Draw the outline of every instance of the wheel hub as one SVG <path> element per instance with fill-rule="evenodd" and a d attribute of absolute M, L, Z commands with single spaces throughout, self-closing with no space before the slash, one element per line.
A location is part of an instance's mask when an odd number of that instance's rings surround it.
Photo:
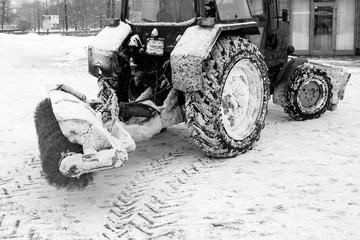
<path fill-rule="evenodd" d="M 223 124 L 224 127 L 229 136 L 235 140 L 242 140 L 248 136 L 255 128 L 255 124 L 262 110 L 263 98 L 263 84 L 260 71 L 257 66 L 249 59 L 244 59 L 237 62 L 231 69 L 226 79 L 222 94 L 221 109 Z"/>
<path fill-rule="evenodd" d="M 321 95 L 321 91 L 319 86 L 316 82 L 312 81 L 309 82 L 305 84 L 303 84 L 299 90 L 299 96 L 300 102 L 303 107 L 308 108 L 314 106 L 318 101 Z"/>

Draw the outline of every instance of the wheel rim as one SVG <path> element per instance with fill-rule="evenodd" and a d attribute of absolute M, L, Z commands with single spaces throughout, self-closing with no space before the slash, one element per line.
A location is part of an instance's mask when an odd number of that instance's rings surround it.
<path fill-rule="evenodd" d="M 231 69 L 226 79 L 221 98 L 221 109 L 223 125 L 228 135 L 235 140 L 241 140 L 247 137 L 253 131 L 256 126 L 255 125 L 262 111 L 263 106 L 264 89 L 261 74 L 257 66 L 249 59 L 244 59 L 237 62 Z"/>
<path fill-rule="evenodd" d="M 321 81 L 316 79 L 310 79 L 301 84 L 299 88 L 297 99 L 298 99 L 299 105 L 303 112 L 310 113 L 311 113 L 322 107 L 323 104 L 325 104 L 326 100 L 327 89 Z"/>
<path fill-rule="evenodd" d="M 300 102 L 303 107 L 308 108 L 313 106 L 317 103 L 319 99 L 321 94 L 319 85 L 316 82 L 312 81 L 306 84 L 301 86 L 300 91 L 300 97 L 299 95 Z"/>

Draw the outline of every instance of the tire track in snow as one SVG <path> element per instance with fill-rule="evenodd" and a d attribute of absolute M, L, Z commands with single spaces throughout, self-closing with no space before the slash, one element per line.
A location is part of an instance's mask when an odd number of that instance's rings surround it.
<path fill-rule="evenodd" d="M 109 210 L 108 223 L 104 224 L 105 229 L 103 236 L 107 239 L 115 239 L 119 238 L 130 239 L 187 239 L 192 233 L 188 232 L 190 226 L 194 224 L 203 225 L 208 225 L 214 228 L 225 225 L 218 222 L 212 222 L 213 218 L 207 215 L 203 219 L 191 220 L 194 213 L 188 210 L 197 200 L 196 194 L 201 186 L 198 182 L 210 176 L 214 170 L 220 168 L 224 165 L 224 161 L 220 161 L 201 158 L 192 159 L 182 153 L 170 153 L 169 155 L 159 159 L 152 163 L 143 170 L 137 171 L 136 176 L 126 184 L 120 194 L 116 195 L 115 200 Z M 176 163 L 185 156 L 187 163 L 183 164 Z M 206 237 L 216 237 L 210 231 Z M 175 171 L 176 165 L 180 165 L 180 168 Z"/>
<path fill-rule="evenodd" d="M 0 178 L 0 189 L 1 187 L 0 196 L 0 238 L 3 239 L 26 239 L 26 234 L 19 232 L 19 228 L 22 223 L 26 221 L 30 221 L 37 218 L 35 216 L 29 217 L 22 214 L 25 209 L 21 209 L 17 201 L 19 198 L 24 199 L 29 195 L 32 190 L 40 188 L 39 177 L 35 177 L 30 173 L 28 167 L 32 170 L 39 167 L 39 162 L 33 158 L 30 163 L 26 163 L 26 167 L 22 169 L 17 168 L 11 171 L 9 171 L 7 175 Z M 27 239 L 31 239 L 35 235 L 34 231 Z M 28 214 L 31 215 L 32 213 Z"/>
<path fill-rule="evenodd" d="M 26 163 L 24 167 L 15 169 L 0 177 L 0 239 L 75 239 L 90 239 L 87 235 L 82 234 L 78 229 L 72 227 L 75 223 L 79 221 L 74 213 L 72 213 L 72 208 L 67 206 L 68 203 L 65 198 L 69 197 L 67 192 L 61 191 L 49 185 L 41 174 L 40 160 L 34 158 Z"/>
<path fill-rule="evenodd" d="M 118 194 L 110 209 L 109 220 L 104 226 L 106 230 L 103 235 L 108 239 L 112 239 L 124 237 L 126 238 L 145 239 L 147 238 L 154 239 L 173 237 L 179 232 L 171 226 L 175 223 L 179 213 L 176 208 L 180 204 L 177 198 L 169 200 L 171 196 L 171 190 L 168 185 L 173 189 L 176 189 L 176 184 L 169 184 L 168 177 L 164 171 L 171 163 L 171 162 L 182 154 L 171 154 L 156 161 L 151 163 L 143 169 L 136 172 L 136 176 L 126 184 L 120 194 Z"/>

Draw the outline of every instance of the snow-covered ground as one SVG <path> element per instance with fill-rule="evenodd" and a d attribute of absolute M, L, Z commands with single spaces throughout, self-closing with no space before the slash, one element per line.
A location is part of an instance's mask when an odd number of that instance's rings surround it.
<path fill-rule="evenodd" d="M 266 126 L 254 148 L 245 154 L 232 159 L 214 160 L 208 159 L 196 148 L 188 137 L 188 129 L 182 124 L 171 128 L 150 140 L 138 144 L 136 151 L 130 154 L 128 164 L 122 168 L 97 173 L 94 183 L 84 190 L 67 192 L 48 185 L 41 174 L 33 116 L 34 110 L 38 102 L 47 96 L 45 84 L 66 83 L 83 92 L 91 98 L 95 98 L 97 89 L 96 80 L 87 73 L 86 47 L 93 37 L 81 38 L 74 37 L 25 35 L 21 36 L 0 34 L 0 102 L 1 106 L 0 131 L 0 239 L 220 239 L 284 239 L 360 240 L 360 97 L 360 59 L 349 58 L 333 59 L 315 59 L 316 61 L 345 66 L 352 75 L 346 90 L 344 99 L 335 112 L 327 112 L 319 119 L 298 122 L 290 120 L 280 107 L 270 103 Z"/>

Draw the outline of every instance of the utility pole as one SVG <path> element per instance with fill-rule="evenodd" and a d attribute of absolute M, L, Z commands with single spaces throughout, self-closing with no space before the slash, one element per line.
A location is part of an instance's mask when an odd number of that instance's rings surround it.
<path fill-rule="evenodd" d="M 47 0 L 46 1 L 46 11 L 45 12 L 47 16 L 48 14 L 48 7 Z"/>
<path fill-rule="evenodd" d="M 67 4 L 66 0 L 64 0 L 64 11 L 65 21 L 65 25 L 66 33 L 68 30 L 68 26 L 67 11 Z"/>
<path fill-rule="evenodd" d="M 39 4 L 39 0 L 36 0 L 37 15 L 37 20 L 38 30 L 38 34 L 40 34 L 40 11 Z"/>
<path fill-rule="evenodd" d="M 107 11 L 106 18 L 109 19 L 110 19 L 111 15 L 111 0 L 107 0 Z"/>

